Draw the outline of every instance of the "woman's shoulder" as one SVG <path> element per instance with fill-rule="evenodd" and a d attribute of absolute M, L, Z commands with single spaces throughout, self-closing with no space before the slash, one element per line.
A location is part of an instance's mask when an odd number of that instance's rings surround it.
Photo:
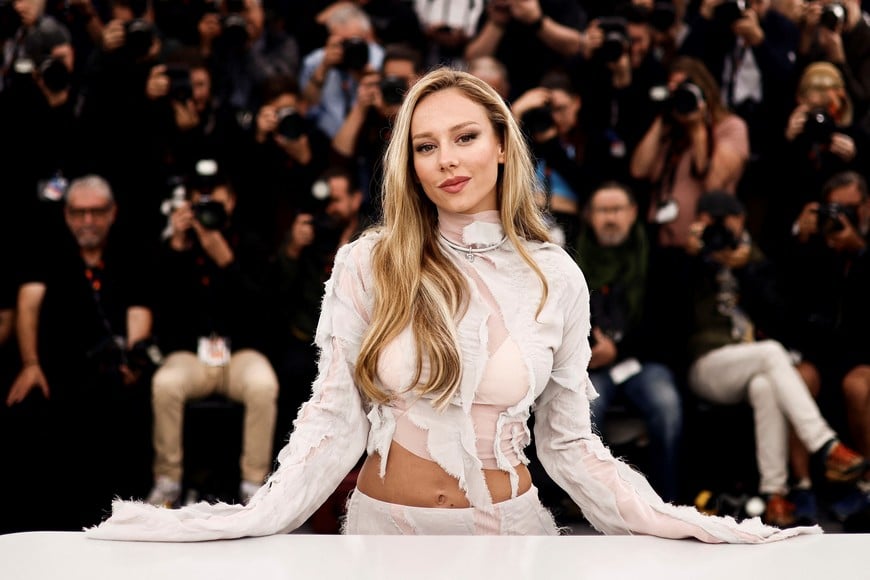
<path fill-rule="evenodd" d="M 372 269 L 372 255 L 375 247 L 383 236 L 380 230 L 371 229 L 364 232 L 357 238 L 341 247 L 336 253 L 333 271 L 335 275 L 342 270 L 351 270 L 358 276 L 364 280 L 369 280 Z"/>
<path fill-rule="evenodd" d="M 550 242 L 532 241 L 526 241 L 525 245 L 532 257 L 541 269 L 548 282 L 563 285 L 572 290 L 578 290 L 585 287 L 585 279 L 578 265 L 572 256 L 565 249 L 558 245 Z"/>

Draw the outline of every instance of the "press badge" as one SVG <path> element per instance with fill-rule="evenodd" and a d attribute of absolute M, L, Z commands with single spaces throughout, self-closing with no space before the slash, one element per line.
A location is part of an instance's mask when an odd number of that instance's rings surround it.
<path fill-rule="evenodd" d="M 205 364 L 209 366 L 224 366 L 228 364 L 230 360 L 230 352 L 229 339 L 224 337 L 215 336 L 209 337 L 200 337 L 198 341 L 198 358 Z"/>
<path fill-rule="evenodd" d="M 637 374 L 642 370 L 642 367 L 636 358 L 629 358 L 613 366 L 609 373 L 611 379 L 615 385 L 621 384 Z"/>

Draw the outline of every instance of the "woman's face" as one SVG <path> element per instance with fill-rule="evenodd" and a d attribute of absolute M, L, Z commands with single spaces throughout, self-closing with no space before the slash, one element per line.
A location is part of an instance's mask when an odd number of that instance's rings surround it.
<path fill-rule="evenodd" d="M 504 162 L 503 147 L 483 106 L 471 100 L 457 89 L 446 89 L 427 96 L 417 104 L 411 120 L 411 143 L 413 168 L 426 196 L 440 209 L 456 213 L 474 214 L 481 211 L 498 209 L 497 190 L 498 164 Z"/>

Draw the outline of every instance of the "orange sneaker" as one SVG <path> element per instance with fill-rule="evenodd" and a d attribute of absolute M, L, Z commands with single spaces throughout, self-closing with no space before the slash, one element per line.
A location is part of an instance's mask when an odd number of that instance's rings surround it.
<path fill-rule="evenodd" d="M 773 526 L 783 528 L 795 525 L 796 521 L 796 506 L 780 494 L 772 494 L 768 497 L 765 512 L 763 518 L 764 523 Z"/>
<path fill-rule="evenodd" d="M 837 440 L 834 440 L 826 446 L 826 450 L 824 454 L 825 475 L 828 480 L 836 482 L 851 482 L 856 480 L 863 475 L 868 466 L 866 459 L 858 453 L 847 447 Z"/>

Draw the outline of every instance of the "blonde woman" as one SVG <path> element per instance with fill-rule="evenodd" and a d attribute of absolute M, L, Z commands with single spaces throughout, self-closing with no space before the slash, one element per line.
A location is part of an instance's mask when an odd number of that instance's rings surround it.
<path fill-rule="evenodd" d="M 93 538 L 190 541 L 283 533 L 298 528 L 331 493 L 365 450 L 368 455 L 348 504 L 346 534 L 501 534 L 556 535 L 559 529 L 537 498 L 522 451 L 531 438 L 526 423 L 534 407 L 537 454 L 551 477 L 567 491 L 599 531 L 612 534 L 644 533 L 673 538 L 694 537 L 710 542 L 762 542 L 820 529 L 806 528 L 781 531 L 754 520 L 738 524 L 732 519 L 702 516 L 695 509 L 663 503 L 643 477 L 613 457 L 590 427 L 589 399 L 596 396 L 585 371 L 590 358 L 588 290 L 580 270 L 566 253 L 546 240 L 545 225 L 535 205 L 533 165 L 520 132 L 508 108 L 492 88 L 469 74 L 440 68 L 425 76 L 407 93 L 385 158 L 383 225 L 340 250 L 326 291 L 316 341 L 322 353 L 312 397 L 302 408 L 289 441 L 279 455 L 280 466 L 247 505 L 199 504 L 173 511 L 130 502 L 117 502 L 112 518 L 88 532 Z"/>

